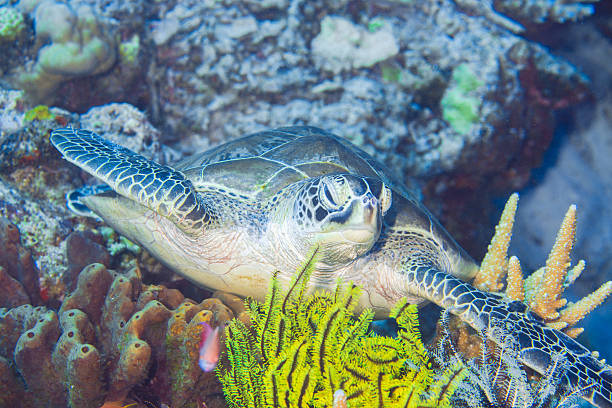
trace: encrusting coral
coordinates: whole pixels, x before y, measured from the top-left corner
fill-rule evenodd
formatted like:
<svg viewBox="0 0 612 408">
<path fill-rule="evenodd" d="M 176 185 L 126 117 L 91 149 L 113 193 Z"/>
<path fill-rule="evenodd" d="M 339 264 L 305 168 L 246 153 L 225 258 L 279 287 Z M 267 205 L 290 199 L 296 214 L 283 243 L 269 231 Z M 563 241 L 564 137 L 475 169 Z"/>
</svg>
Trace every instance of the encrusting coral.
<svg viewBox="0 0 612 408">
<path fill-rule="evenodd" d="M 275 275 L 272 280 L 265 304 L 249 301 L 247 311 L 251 318 L 250 325 L 234 319 L 226 329 L 226 339 L 228 364 L 222 364 L 218 370 L 229 407 L 285 406 L 290 407 L 417 407 L 449 407 L 452 396 L 468 372 L 460 360 L 441 369 L 434 368 L 430 363 L 429 354 L 423 345 L 418 330 L 417 307 L 401 301 L 391 313 L 399 325 L 398 337 L 394 338 L 373 335 L 368 329 L 374 313 L 366 309 L 357 318 L 352 313 L 361 290 L 352 284 L 344 287 L 339 283 L 335 293 L 321 292 L 305 296 L 305 288 L 314 264 L 314 256 L 296 275 L 288 291 L 282 293 Z"/>
<path fill-rule="evenodd" d="M 0 332 L 5 333 L 0 340 L 0 383 L 8 391 L 0 393 L 0 406 L 23 407 L 39 406 L 56 407 L 98 407 L 106 401 L 156 400 L 174 407 L 201 407 L 204 401 L 208 407 L 220 406 L 222 402 L 220 386 L 212 373 L 203 373 L 198 366 L 198 347 L 201 331 L 200 322 L 207 322 L 214 326 L 223 325 L 236 314 L 217 298 L 206 299 L 199 304 L 187 299 L 177 290 L 155 285 L 143 285 L 137 267 L 126 274 L 117 274 L 98 264 L 92 264 L 81 272 L 75 291 L 65 299 L 58 313 L 43 307 L 22 306 L 11 309 L 0 309 Z M 237 299 L 233 299 L 233 306 L 240 304 Z M 227 299 L 232 295 L 222 294 Z"/>
<path fill-rule="evenodd" d="M 576 227 L 576 206 L 570 206 L 564 218 L 551 251 L 544 267 L 540 268 L 524 279 L 518 258 L 512 256 L 508 261 L 508 251 L 519 195 L 513 194 L 507 202 L 492 240 L 478 273 L 474 279 L 474 285 L 481 290 L 500 292 L 504 287 L 502 280 L 506 276 L 505 294 L 511 300 L 525 301 L 531 311 L 538 315 L 550 326 L 575 338 L 584 330 L 573 326 L 607 298 L 612 292 L 612 281 L 608 281 L 591 294 L 577 302 L 568 304 L 566 299 L 561 298 L 563 291 L 577 279 L 585 266 L 583 259 L 571 268 L 570 253 L 574 243 Z"/>
</svg>

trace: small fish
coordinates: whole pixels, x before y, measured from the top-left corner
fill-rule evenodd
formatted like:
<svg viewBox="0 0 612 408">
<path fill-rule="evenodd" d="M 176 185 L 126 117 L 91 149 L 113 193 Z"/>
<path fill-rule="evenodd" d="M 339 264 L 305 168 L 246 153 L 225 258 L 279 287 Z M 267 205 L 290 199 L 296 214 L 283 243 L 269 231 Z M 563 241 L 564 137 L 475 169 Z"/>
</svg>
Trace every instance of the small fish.
<svg viewBox="0 0 612 408">
<path fill-rule="evenodd" d="M 333 397 L 333 408 L 347 408 L 347 396 L 343 389 L 339 389 L 334 392 Z"/>
<path fill-rule="evenodd" d="M 205 372 L 209 372 L 215 369 L 218 362 L 221 350 L 220 337 L 220 326 L 218 326 L 213 330 L 207 322 L 201 322 L 203 329 L 201 337 L 199 353 L 199 367 Z"/>
</svg>

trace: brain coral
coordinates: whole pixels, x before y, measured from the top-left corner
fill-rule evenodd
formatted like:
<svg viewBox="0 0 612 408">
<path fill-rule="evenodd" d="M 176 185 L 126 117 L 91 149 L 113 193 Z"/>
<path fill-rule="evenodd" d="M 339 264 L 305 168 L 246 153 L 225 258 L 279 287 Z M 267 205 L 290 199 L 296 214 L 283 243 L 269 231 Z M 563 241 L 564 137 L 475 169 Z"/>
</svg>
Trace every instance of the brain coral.
<svg viewBox="0 0 612 408">
<path fill-rule="evenodd" d="M 222 400 L 220 386 L 213 373 L 203 373 L 198 366 L 198 347 L 201 330 L 200 322 L 206 321 L 214 326 L 223 324 L 234 316 L 234 312 L 218 298 L 209 298 L 198 304 L 184 297 L 178 290 L 142 283 L 139 270 L 135 268 L 125 275 L 112 272 L 100 264 L 91 264 L 81 272 L 75 291 L 65 299 L 58 313 L 47 308 L 24 305 L 11 309 L 0 309 L 0 332 L 7 333 L 0 338 L 0 387 L 8 391 L 0 393 L 0 406 L 23 407 L 39 406 L 58 407 L 99 407 L 105 402 L 136 398 L 142 401 L 158 401 L 173 407 L 217 406 Z M 218 297 L 231 299 L 232 295 L 222 294 Z M 232 302 L 235 308 L 242 303 Z"/>
</svg>

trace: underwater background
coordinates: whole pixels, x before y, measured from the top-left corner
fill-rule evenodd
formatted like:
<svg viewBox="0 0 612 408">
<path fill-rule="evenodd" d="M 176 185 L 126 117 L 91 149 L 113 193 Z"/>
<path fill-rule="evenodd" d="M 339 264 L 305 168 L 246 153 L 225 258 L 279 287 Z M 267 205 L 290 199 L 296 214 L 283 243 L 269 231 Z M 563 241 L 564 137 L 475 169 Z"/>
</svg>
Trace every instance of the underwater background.
<svg viewBox="0 0 612 408">
<path fill-rule="evenodd" d="M 154 321 L 173 319 L 178 341 L 170 347 L 178 358 L 159 359 L 155 369 L 169 375 L 158 379 L 160 388 L 171 387 L 171 373 L 183 372 L 186 379 L 201 375 L 180 352 L 190 344 L 201 312 L 214 309 L 218 320 L 227 320 L 243 311 L 239 299 L 201 290 L 175 276 L 136 245 L 117 235 L 101 222 L 74 215 L 65 208 L 65 193 L 95 180 L 65 161 L 49 142 L 50 130 L 67 126 L 87 129 L 164 164 L 249 133 L 286 125 L 315 125 L 350 140 L 384 163 L 419 192 L 425 204 L 475 260 L 481 261 L 507 197 L 517 191 L 520 197 L 510 254 L 519 256 L 523 271 L 530 272 L 544 264 L 566 209 L 573 203 L 577 204 L 578 224 L 572 264 L 583 258 L 587 265 L 580 279 L 565 292 L 569 301 L 576 301 L 612 279 L 612 7 L 611 1 L 513 0 L 381 0 L 377 1 L 235 0 L 118 1 L 114 0 L 0 0 L 0 309 L 2 317 L 11 309 L 23 307 L 0 323 L 0 388 L 18 389 L 21 379 L 12 377 L 12 355 L 21 335 L 39 320 L 52 322 L 43 337 L 50 340 L 84 323 L 76 316 L 58 319 L 72 301 L 86 309 L 95 329 L 84 339 L 111 348 L 125 340 L 115 330 L 151 299 L 159 299 L 167 307 L 144 313 Z M 577 339 L 604 358 L 612 358 L 612 314 L 609 300 L 584 319 L 585 332 Z M 51 373 L 59 358 L 35 353 L 17 363 L 31 368 L 28 384 L 40 383 L 36 401 L 51 400 L 61 391 L 46 389 L 45 377 L 69 373 Z M 145 381 L 129 379 L 113 383 L 118 395 Z M 115 300 L 108 290 L 126 297 L 113 310 L 101 315 L 102 305 Z M 139 271 L 116 282 L 109 270 L 127 272 L 138 263 Z M 184 304 L 185 297 L 208 304 Z M 152 330 L 146 326 L 134 329 L 134 334 Z M 9 399 L 0 400 L 7 407 L 19 402 Z M 79 274 L 83 282 L 74 295 Z M 108 332 L 104 339 L 92 333 Z"/>
</svg>

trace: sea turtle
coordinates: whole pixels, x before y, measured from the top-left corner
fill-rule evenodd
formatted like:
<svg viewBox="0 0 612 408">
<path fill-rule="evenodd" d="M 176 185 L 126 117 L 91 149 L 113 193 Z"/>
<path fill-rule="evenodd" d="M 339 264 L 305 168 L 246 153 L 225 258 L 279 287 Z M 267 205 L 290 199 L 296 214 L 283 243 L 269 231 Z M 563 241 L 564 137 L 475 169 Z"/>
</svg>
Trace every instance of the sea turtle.
<svg viewBox="0 0 612 408">
<path fill-rule="evenodd" d="M 173 270 L 202 285 L 260 299 L 265 297 L 270 277 L 276 270 L 286 283 L 314 246 L 318 248 L 318 260 L 310 282 L 313 287 L 332 288 L 340 277 L 345 282 L 352 281 L 364 288 L 360 306 L 372 308 L 383 317 L 397 301 L 406 295 L 413 304 L 427 299 L 443 307 L 498 343 L 507 342 L 509 333 L 514 339 L 523 363 L 544 375 L 553 361 L 552 356 L 561 353 L 567 361 L 565 384 L 576 387 L 593 383 L 584 397 L 599 406 L 612 407 L 612 371 L 573 339 L 544 325 L 518 302 L 508 303 L 499 296 L 477 290 L 465 282 L 476 273 L 478 266 L 455 242 L 407 188 L 376 160 L 344 139 L 317 128 L 304 126 L 280 128 L 253 134 L 187 158 L 170 167 L 161 165 L 88 131 L 65 128 L 52 131 L 51 141 L 65 158 L 106 183 L 111 188 L 80 199 L 84 204 L 122 234 L 139 243 Z"/>
</svg>

